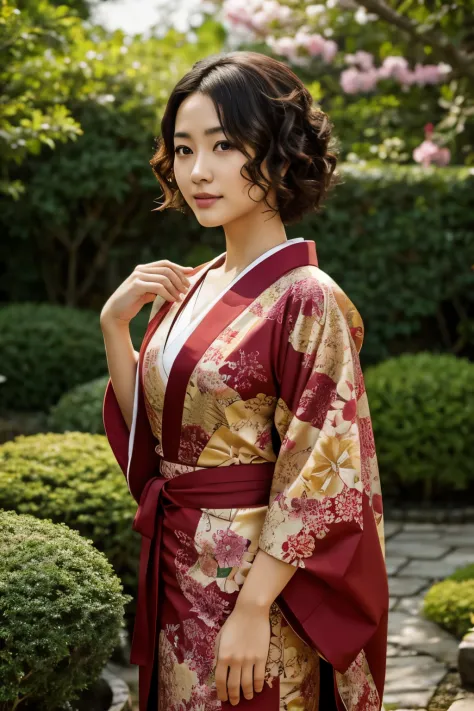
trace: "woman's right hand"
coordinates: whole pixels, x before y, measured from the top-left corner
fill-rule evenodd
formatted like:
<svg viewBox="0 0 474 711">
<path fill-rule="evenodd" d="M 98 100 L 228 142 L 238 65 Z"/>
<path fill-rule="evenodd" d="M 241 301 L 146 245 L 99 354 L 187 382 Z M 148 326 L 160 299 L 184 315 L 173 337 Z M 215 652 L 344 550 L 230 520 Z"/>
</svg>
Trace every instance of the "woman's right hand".
<svg viewBox="0 0 474 711">
<path fill-rule="evenodd" d="M 154 301 L 157 295 L 161 296 L 168 301 L 176 301 L 182 299 L 181 295 L 186 293 L 190 284 L 189 279 L 185 276 L 194 267 L 185 267 L 165 259 L 136 266 L 132 273 L 126 278 L 109 298 L 104 305 L 100 315 L 100 322 L 122 322 L 129 323 L 137 314 L 145 304 Z"/>
</svg>

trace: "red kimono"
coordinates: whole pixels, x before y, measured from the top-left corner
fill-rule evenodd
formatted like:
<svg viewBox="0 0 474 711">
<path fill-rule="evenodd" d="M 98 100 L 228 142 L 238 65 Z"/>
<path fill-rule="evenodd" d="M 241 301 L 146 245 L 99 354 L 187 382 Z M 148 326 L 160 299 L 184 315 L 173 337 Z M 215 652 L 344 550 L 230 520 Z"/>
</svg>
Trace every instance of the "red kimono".
<svg viewBox="0 0 474 711">
<path fill-rule="evenodd" d="M 224 263 L 225 253 L 194 270 L 188 294 L 182 303 L 156 298 L 140 350 L 131 431 L 126 427 L 110 379 L 104 397 L 103 415 L 107 438 L 138 506 L 133 527 L 142 537 L 136 619 L 130 661 L 139 665 L 140 711 L 217 711 L 236 708 L 264 711 L 319 711 L 320 658 L 332 666 L 335 699 L 339 711 L 381 711 L 387 647 L 388 587 L 385 567 L 382 499 L 372 426 L 359 355 L 364 333 L 360 314 L 341 288 L 318 266 L 315 243 L 298 238 L 265 253 L 236 277 L 188 332 L 167 375 L 164 354 L 169 332 L 184 304 L 193 297 L 206 271 Z M 214 675 L 216 637 L 233 606 L 259 548 L 299 569 L 270 608 L 271 638 L 263 691 L 235 706 L 217 699 Z"/>
</svg>

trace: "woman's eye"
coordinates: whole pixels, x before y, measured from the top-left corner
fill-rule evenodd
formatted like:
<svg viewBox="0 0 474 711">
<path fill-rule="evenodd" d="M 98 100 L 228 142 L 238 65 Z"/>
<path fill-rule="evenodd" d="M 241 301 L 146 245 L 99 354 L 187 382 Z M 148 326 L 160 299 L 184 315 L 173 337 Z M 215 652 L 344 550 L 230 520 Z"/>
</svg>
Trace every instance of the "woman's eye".
<svg viewBox="0 0 474 711">
<path fill-rule="evenodd" d="M 180 155 L 178 152 L 181 148 L 191 150 L 188 146 L 181 145 L 176 147 L 174 152 L 179 155 Z M 232 148 L 232 144 L 230 142 L 226 141 L 219 141 L 216 145 L 215 147 L 219 145 L 223 144 L 227 145 L 230 148 Z M 222 151 L 225 152 L 229 152 L 226 150 Z"/>
</svg>

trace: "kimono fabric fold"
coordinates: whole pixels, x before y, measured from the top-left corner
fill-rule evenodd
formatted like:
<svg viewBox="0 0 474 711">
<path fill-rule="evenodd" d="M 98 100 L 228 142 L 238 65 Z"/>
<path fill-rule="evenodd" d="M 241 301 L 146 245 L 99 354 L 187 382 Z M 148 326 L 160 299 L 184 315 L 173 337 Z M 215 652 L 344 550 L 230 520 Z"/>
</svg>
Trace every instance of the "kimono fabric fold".
<svg viewBox="0 0 474 711">
<path fill-rule="evenodd" d="M 136 616 L 130 661 L 139 665 L 139 711 L 220 711 L 237 708 L 259 711 L 333 711 L 335 702 L 338 711 L 381 711 L 385 676 L 389 598 L 385 560 L 382 495 L 369 408 L 359 357 L 364 331 L 360 314 L 342 289 L 318 265 L 314 243 L 297 238 L 267 251 L 243 270 L 184 334 L 173 339 L 166 360 L 163 355 L 176 319 L 196 292 L 208 270 L 222 266 L 226 253 L 188 273 L 192 284 L 182 304 L 156 298 L 139 352 L 131 429 L 126 425 L 110 378 L 104 395 L 103 416 L 106 435 L 138 508 L 132 527 L 142 536 Z M 269 609 L 270 641 L 263 691 L 248 701 L 241 695 L 238 707 L 217 699 L 215 676 L 217 635 L 233 609 L 259 549 L 298 569 Z M 330 673 L 333 689 L 321 685 Z"/>
<path fill-rule="evenodd" d="M 223 467 L 217 473 L 214 469 L 200 470 L 198 475 L 192 473 L 169 479 L 155 477 L 149 480 L 144 488 L 132 527 L 143 536 L 140 558 L 137 610 L 130 659 L 131 663 L 144 666 L 147 672 L 141 676 L 139 708 L 146 708 L 154 658 L 156 622 L 160 611 L 159 588 L 158 583 L 160 574 L 166 579 L 175 574 L 167 561 L 173 561 L 172 556 L 162 555 L 163 537 L 163 523 L 172 530 L 182 526 L 182 510 L 186 509 L 246 507 L 265 505 L 268 499 L 274 466 L 270 463 L 257 465 L 247 465 Z M 162 592 L 172 604 L 174 591 L 165 587 Z M 276 705 L 261 706 L 261 711 L 279 711 Z M 194 534 L 192 517 L 189 517 L 188 536 Z M 222 708 L 233 708 L 231 704 L 223 703 Z M 266 703 L 259 695 L 260 703 Z"/>
</svg>

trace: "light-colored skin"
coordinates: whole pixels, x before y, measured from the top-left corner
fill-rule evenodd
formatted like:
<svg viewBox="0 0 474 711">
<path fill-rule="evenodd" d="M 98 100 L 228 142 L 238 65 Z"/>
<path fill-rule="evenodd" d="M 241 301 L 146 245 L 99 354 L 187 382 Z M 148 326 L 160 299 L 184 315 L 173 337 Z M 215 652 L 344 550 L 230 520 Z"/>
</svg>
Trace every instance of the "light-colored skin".
<svg viewBox="0 0 474 711">
<path fill-rule="evenodd" d="M 176 115 L 175 132 L 187 132 L 190 138 L 175 137 L 174 175 L 181 193 L 202 226 L 207 227 L 223 226 L 226 243 L 226 260 L 220 269 L 213 270 L 213 278 L 222 278 L 226 282 L 267 250 L 288 240 L 279 213 L 273 214 L 263 200 L 263 190 L 240 175 L 240 170 L 247 160 L 244 154 L 232 146 L 222 131 L 205 136 L 204 130 L 219 126 L 219 119 L 211 98 L 195 92 L 182 102 Z M 259 550 L 238 596 L 236 605 L 221 629 L 216 641 L 216 682 L 218 698 L 234 705 L 239 704 L 241 690 L 247 700 L 263 689 L 265 668 L 269 650 L 270 634 L 269 610 L 271 605 L 298 569 Z M 193 195 L 200 192 L 223 196 L 209 208 L 200 208 Z M 275 192 L 272 188 L 266 199 L 272 207 L 276 206 Z M 264 161 L 261 171 L 268 177 Z M 253 148 L 245 146 L 253 156 Z"/>
<path fill-rule="evenodd" d="M 187 146 L 175 153 L 174 172 L 178 187 L 202 226 L 211 227 L 223 225 L 226 243 L 226 258 L 222 267 L 208 274 L 214 285 L 229 283 L 234 276 L 267 250 L 287 240 L 285 229 L 278 213 L 274 215 L 263 201 L 263 192 L 240 175 L 240 169 L 246 161 L 244 154 L 226 144 L 218 143 L 227 139 L 222 131 L 205 137 L 204 130 L 220 124 L 212 100 L 200 94 L 192 94 L 178 108 L 175 130 L 188 132 L 192 138 L 175 138 L 175 146 Z M 269 649 L 270 635 L 269 610 L 272 603 L 298 569 L 259 550 L 238 596 L 237 603 L 221 629 L 216 641 L 216 685 L 219 699 L 235 705 L 239 702 L 241 689 L 245 698 L 249 699 L 263 688 L 265 667 Z M 169 301 L 181 300 L 189 287 L 188 273 L 191 269 L 165 259 L 136 267 L 105 303 L 100 316 L 100 323 L 104 339 L 109 372 L 117 399 L 127 425 L 131 427 L 135 381 L 138 353 L 134 351 L 129 332 L 129 323 L 145 304 L 151 302 L 158 295 Z M 202 191 L 224 196 L 208 209 L 199 208 L 192 195 Z M 267 198 L 270 205 L 276 206 L 275 190 L 271 190 Z M 261 170 L 268 177 L 264 162 Z"/>
</svg>

